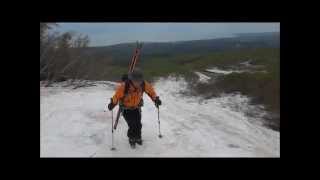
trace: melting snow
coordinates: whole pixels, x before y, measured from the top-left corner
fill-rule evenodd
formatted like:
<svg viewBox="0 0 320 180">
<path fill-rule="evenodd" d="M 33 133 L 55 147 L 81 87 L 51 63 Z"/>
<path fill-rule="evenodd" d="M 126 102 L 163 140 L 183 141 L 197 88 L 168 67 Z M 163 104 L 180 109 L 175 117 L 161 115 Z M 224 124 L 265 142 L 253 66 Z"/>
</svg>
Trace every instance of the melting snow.
<svg viewBox="0 0 320 180">
<path fill-rule="evenodd" d="M 240 73 L 244 71 L 234 70 L 223 70 L 216 68 L 212 68 L 210 69 L 206 69 L 207 72 L 211 72 L 221 74 L 228 74 L 236 72 L 234 73 Z"/>
<path fill-rule="evenodd" d="M 142 137 L 145 143 L 135 149 L 130 149 L 126 135 L 127 125 L 122 116 L 119 122 L 118 127 L 114 134 L 116 151 L 110 151 L 111 145 L 111 111 L 104 112 L 106 106 L 115 89 L 114 83 L 102 82 L 97 82 L 96 86 L 74 89 L 57 85 L 53 87 L 40 87 L 41 96 L 40 105 L 41 114 L 40 145 L 40 157 L 280 157 L 280 133 L 266 128 L 252 122 L 246 117 L 243 109 L 249 105 L 244 96 L 227 95 L 200 103 L 198 98 L 182 96 L 179 92 L 187 87 L 187 83 L 182 79 L 167 78 L 169 79 L 161 79 L 155 83 L 155 88 L 163 102 L 160 111 L 161 131 L 163 135 L 162 139 L 158 138 L 157 110 L 152 102 L 146 95 L 144 96 L 145 104 L 142 110 Z M 114 118 L 117 108 L 113 112 Z"/>
<path fill-rule="evenodd" d="M 204 74 L 200 72 L 195 72 L 195 74 L 199 76 L 199 81 L 203 83 L 207 83 L 210 79 L 210 77 L 205 75 L 206 74 Z"/>
</svg>

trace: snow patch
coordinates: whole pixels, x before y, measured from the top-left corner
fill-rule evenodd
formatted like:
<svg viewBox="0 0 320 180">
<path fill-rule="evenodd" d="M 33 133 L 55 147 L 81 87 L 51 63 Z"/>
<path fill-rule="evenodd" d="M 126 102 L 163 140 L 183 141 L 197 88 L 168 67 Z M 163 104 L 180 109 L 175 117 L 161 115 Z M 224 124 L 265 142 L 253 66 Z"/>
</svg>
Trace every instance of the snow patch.
<svg viewBox="0 0 320 180">
<path fill-rule="evenodd" d="M 226 76 L 226 74 L 237 73 L 241 73 L 244 71 L 236 70 L 223 70 L 216 68 L 212 68 L 210 69 L 206 69 L 207 72 L 209 72 L 221 74 L 225 74 Z"/>
<path fill-rule="evenodd" d="M 40 87 L 40 119 L 40 157 L 47 157 L 280 157 L 280 133 L 251 122 L 245 114 L 244 109 L 248 106 L 246 97 L 238 95 L 226 95 L 200 103 L 200 98 L 182 96 L 180 92 L 187 88 L 187 82 L 182 78 L 170 77 L 168 78 L 161 78 L 154 84 L 155 89 L 162 100 L 163 104 L 160 108 L 161 131 L 164 137 L 159 140 L 158 135 L 157 111 L 152 101 L 145 95 L 142 110 L 142 137 L 145 143 L 135 149 L 130 149 L 126 135 L 127 125 L 122 116 L 119 122 L 118 127 L 114 134 L 116 151 L 110 151 L 111 145 L 111 111 L 105 111 L 106 105 L 114 92 L 116 83 L 112 83 L 96 82 L 96 86 L 75 89 L 60 87 L 58 83 L 53 87 Z M 114 118 L 117 107 L 113 111 Z"/>
<path fill-rule="evenodd" d="M 207 76 L 204 74 L 200 72 L 195 72 L 195 74 L 199 76 L 199 81 L 203 83 L 207 83 L 211 78 L 208 76 Z"/>
<path fill-rule="evenodd" d="M 248 60 L 240 63 L 239 64 L 244 66 L 247 67 L 251 66 L 251 64 L 252 60 Z"/>
</svg>

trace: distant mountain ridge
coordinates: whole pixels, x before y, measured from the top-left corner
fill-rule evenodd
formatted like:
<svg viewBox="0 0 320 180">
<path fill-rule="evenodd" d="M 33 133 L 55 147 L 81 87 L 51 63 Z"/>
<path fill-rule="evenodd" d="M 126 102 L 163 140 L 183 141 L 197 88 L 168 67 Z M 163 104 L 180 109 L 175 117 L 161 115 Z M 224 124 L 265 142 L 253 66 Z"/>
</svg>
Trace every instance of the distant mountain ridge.
<svg viewBox="0 0 320 180">
<path fill-rule="evenodd" d="M 194 40 L 183 41 L 169 42 L 148 42 L 144 43 L 141 55 L 143 58 L 147 58 L 149 56 L 161 56 L 182 54 L 191 53 L 197 53 L 201 54 L 204 53 L 224 51 L 229 50 L 255 48 L 280 48 L 280 32 L 268 32 L 266 33 L 241 33 L 235 34 L 235 37 L 221 38 L 216 39 Z M 119 44 L 106 46 L 92 47 L 84 48 L 81 52 L 88 56 L 108 57 L 112 57 L 112 59 L 121 61 L 122 60 L 127 60 L 131 58 L 134 49 L 136 45 L 135 43 L 123 43 Z"/>
</svg>

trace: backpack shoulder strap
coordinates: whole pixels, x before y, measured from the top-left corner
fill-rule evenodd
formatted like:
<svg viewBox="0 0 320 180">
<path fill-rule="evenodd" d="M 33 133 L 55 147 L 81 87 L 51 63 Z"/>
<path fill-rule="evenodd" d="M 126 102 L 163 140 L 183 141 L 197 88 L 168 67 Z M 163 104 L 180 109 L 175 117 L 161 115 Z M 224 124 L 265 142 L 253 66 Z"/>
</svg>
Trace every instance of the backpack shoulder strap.
<svg viewBox="0 0 320 180">
<path fill-rule="evenodd" d="M 124 81 L 125 85 L 124 91 L 124 95 L 120 100 L 120 105 L 122 105 L 123 101 L 127 95 L 128 93 L 129 88 L 129 84 L 128 80 L 126 80 Z"/>
<path fill-rule="evenodd" d="M 143 93 L 145 90 L 145 81 L 143 81 L 141 85 L 142 91 Z"/>
<path fill-rule="evenodd" d="M 125 80 L 125 84 L 124 95 L 125 97 L 128 93 L 129 88 L 130 84 L 129 86 L 129 80 Z"/>
</svg>

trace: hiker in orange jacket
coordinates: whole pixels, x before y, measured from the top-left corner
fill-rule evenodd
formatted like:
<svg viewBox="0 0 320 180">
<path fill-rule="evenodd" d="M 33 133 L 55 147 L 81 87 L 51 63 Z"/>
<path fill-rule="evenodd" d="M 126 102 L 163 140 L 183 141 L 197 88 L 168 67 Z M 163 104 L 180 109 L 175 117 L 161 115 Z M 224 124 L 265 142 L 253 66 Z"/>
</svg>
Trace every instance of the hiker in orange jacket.
<svg viewBox="0 0 320 180">
<path fill-rule="evenodd" d="M 128 127 L 127 136 L 128 136 L 130 145 L 134 147 L 136 143 L 142 146 L 141 131 L 142 127 L 141 120 L 141 107 L 143 104 L 143 92 L 147 93 L 148 95 L 158 108 L 160 104 L 161 106 L 161 101 L 154 90 L 151 84 L 143 79 L 143 74 L 137 69 L 133 72 L 128 74 L 128 79 L 124 82 L 123 82 L 118 86 L 114 95 L 111 99 L 111 101 L 108 106 L 108 109 L 111 110 L 119 103 L 121 107 L 123 116 L 127 123 L 129 128 Z"/>
</svg>

